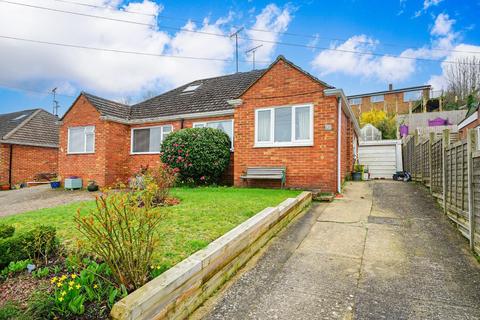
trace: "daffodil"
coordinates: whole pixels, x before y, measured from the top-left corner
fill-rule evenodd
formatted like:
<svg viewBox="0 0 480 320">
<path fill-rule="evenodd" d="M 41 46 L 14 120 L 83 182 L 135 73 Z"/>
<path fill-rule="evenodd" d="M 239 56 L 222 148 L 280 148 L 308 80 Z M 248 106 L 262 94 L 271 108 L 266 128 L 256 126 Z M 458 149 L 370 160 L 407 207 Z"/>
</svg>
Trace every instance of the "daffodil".
<svg viewBox="0 0 480 320">
<path fill-rule="evenodd" d="M 159 270 L 160 268 L 160 266 L 156 266 L 156 269 Z"/>
<path fill-rule="evenodd" d="M 78 283 L 75 287 L 78 289 L 82 288 L 81 287 Z"/>
<path fill-rule="evenodd" d="M 71 277 L 73 279 L 74 279 L 78 276 L 76 274 L 72 274 Z"/>
<path fill-rule="evenodd" d="M 63 281 L 68 278 L 67 277 L 66 275 L 62 275 L 60 279 L 62 281 Z"/>
<path fill-rule="evenodd" d="M 95 283 L 93 286 L 94 289 L 97 289 L 98 287 L 97 283 L 96 285 Z"/>
<path fill-rule="evenodd" d="M 59 297 L 58 299 L 61 303 L 64 299 L 63 297 Z"/>
<path fill-rule="evenodd" d="M 70 286 L 72 286 L 76 283 L 74 281 L 70 281 L 68 284 Z"/>
<path fill-rule="evenodd" d="M 57 287 L 61 287 L 63 284 L 62 282 L 57 282 Z"/>
<path fill-rule="evenodd" d="M 61 295 L 64 296 L 68 293 L 64 290 L 64 291 L 61 292 Z"/>
<path fill-rule="evenodd" d="M 55 283 L 57 281 L 57 277 L 53 277 L 50 282 L 51 282 L 51 284 Z"/>
<path fill-rule="evenodd" d="M 69 291 L 73 290 L 73 287 L 71 285 L 68 289 Z"/>
</svg>

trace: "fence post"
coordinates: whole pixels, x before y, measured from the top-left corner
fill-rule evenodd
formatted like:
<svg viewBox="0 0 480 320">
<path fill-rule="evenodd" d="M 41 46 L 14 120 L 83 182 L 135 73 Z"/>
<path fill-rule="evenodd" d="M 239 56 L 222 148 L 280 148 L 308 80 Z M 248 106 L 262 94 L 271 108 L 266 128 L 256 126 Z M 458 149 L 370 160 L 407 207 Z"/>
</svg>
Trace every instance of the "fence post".
<svg viewBox="0 0 480 320">
<path fill-rule="evenodd" d="M 474 248 L 474 227 L 475 223 L 474 208 L 474 203 L 473 180 L 473 151 L 476 146 L 476 142 L 475 129 L 467 129 L 467 167 L 468 175 L 467 173 L 468 181 L 468 206 L 469 228 L 469 233 L 470 249 L 473 250 Z"/>
<path fill-rule="evenodd" d="M 447 160 L 447 149 L 450 142 L 450 133 L 448 129 L 444 129 L 446 130 L 443 130 L 442 143 L 442 176 L 443 198 L 443 206 L 444 214 L 447 214 Z"/>
<path fill-rule="evenodd" d="M 429 157 L 428 162 L 429 160 L 429 167 L 428 165 L 429 171 L 429 181 L 430 191 L 432 194 L 432 188 L 433 182 L 432 184 L 433 178 L 432 180 L 433 175 L 432 171 L 432 149 L 435 138 L 435 134 L 434 132 L 430 132 L 429 139 L 429 144 L 428 148 Z"/>
</svg>

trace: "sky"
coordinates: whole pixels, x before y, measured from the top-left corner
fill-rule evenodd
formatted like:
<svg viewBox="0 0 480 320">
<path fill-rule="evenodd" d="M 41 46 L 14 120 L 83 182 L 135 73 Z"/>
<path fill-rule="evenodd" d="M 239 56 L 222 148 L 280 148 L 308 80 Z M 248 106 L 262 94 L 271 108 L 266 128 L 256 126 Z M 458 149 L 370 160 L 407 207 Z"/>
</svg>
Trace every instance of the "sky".
<svg viewBox="0 0 480 320">
<path fill-rule="evenodd" d="M 60 115 L 66 111 L 81 91 L 85 91 L 109 99 L 131 104 L 197 79 L 235 73 L 235 39 L 228 36 L 240 29 L 238 34 L 239 72 L 252 70 L 252 54 L 246 54 L 247 50 L 262 45 L 255 52 L 256 68 L 265 68 L 280 54 L 327 83 L 343 90 L 348 95 L 388 89 L 389 82 L 396 88 L 426 84 L 432 84 L 435 90 L 441 90 L 446 84 L 444 75 L 449 62 L 467 56 L 480 56 L 480 23 L 478 19 L 480 0 L 397 0 L 371 1 L 349 0 L 323 1 L 252 1 L 226 0 L 222 1 L 94 0 L 0 0 L 0 113 L 41 107 L 51 112 L 53 103 L 52 89 L 57 88 Z"/>
</svg>

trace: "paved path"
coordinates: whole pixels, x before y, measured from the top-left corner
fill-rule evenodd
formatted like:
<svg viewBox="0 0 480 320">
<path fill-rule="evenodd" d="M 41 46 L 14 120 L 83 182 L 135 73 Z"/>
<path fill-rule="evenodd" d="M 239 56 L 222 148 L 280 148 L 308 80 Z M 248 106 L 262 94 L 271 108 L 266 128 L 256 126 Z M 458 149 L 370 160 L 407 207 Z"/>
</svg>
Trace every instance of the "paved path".
<svg viewBox="0 0 480 320">
<path fill-rule="evenodd" d="M 90 193 L 83 190 L 68 191 L 66 190 L 52 190 L 49 185 L 43 185 L 34 187 L 0 192 L 0 217 L 18 213 L 46 208 L 79 201 L 91 200 L 95 198 L 95 193 Z"/>
<path fill-rule="evenodd" d="M 256 264 L 238 276 L 232 285 L 207 302 L 194 317 L 209 319 L 437 319 L 480 319 L 480 265 L 468 251 L 467 243 L 442 214 L 437 205 L 422 187 L 409 183 L 380 181 L 368 183 L 353 183 L 348 186 L 345 198 L 327 205 L 317 204 L 304 216 L 279 235 Z"/>
</svg>

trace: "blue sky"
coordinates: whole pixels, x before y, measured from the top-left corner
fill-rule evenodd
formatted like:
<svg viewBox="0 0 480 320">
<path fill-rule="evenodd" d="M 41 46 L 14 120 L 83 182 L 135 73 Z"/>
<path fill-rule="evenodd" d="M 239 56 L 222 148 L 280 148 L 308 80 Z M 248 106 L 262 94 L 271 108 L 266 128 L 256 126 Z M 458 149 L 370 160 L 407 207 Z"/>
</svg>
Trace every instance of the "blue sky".
<svg viewBox="0 0 480 320">
<path fill-rule="evenodd" d="M 132 103 L 152 94 L 158 94 L 194 79 L 235 72 L 233 41 L 227 36 L 239 26 L 245 27 L 240 36 L 240 70 L 251 70 L 250 57 L 243 53 L 249 48 L 263 43 L 257 54 L 258 67 L 267 66 L 279 53 L 323 80 L 351 94 L 387 89 L 388 82 L 400 87 L 431 83 L 438 89 L 445 85 L 444 72 L 448 61 L 480 52 L 479 0 L 463 1 L 443 0 L 347 1 L 147 1 L 91 0 L 60 1 L 56 0 L 11 0 L 28 6 L 0 3 L 0 36 L 5 36 L 98 48 L 211 59 L 219 59 L 223 61 L 180 59 L 108 52 L 32 43 L 0 38 L 0 113 L 39 107 L 51 111 L 52 95 L 35 92 L 46 92 L 57 86 L 62 114 L 82 90 L 107 98 Z M 117 21 L 76 15 L 31 7 L 32 5 L 121 20 Z M 363 54 L 358 52 L 426 59 L 438 61 L 423 61 Z M 211 36 L 203 33 L 213 33 L 224 36 Z M 277 42 L 297 45 L 291 47 Z M 94 6 L 83 6 L 79 2 Z"/>
</svg>

